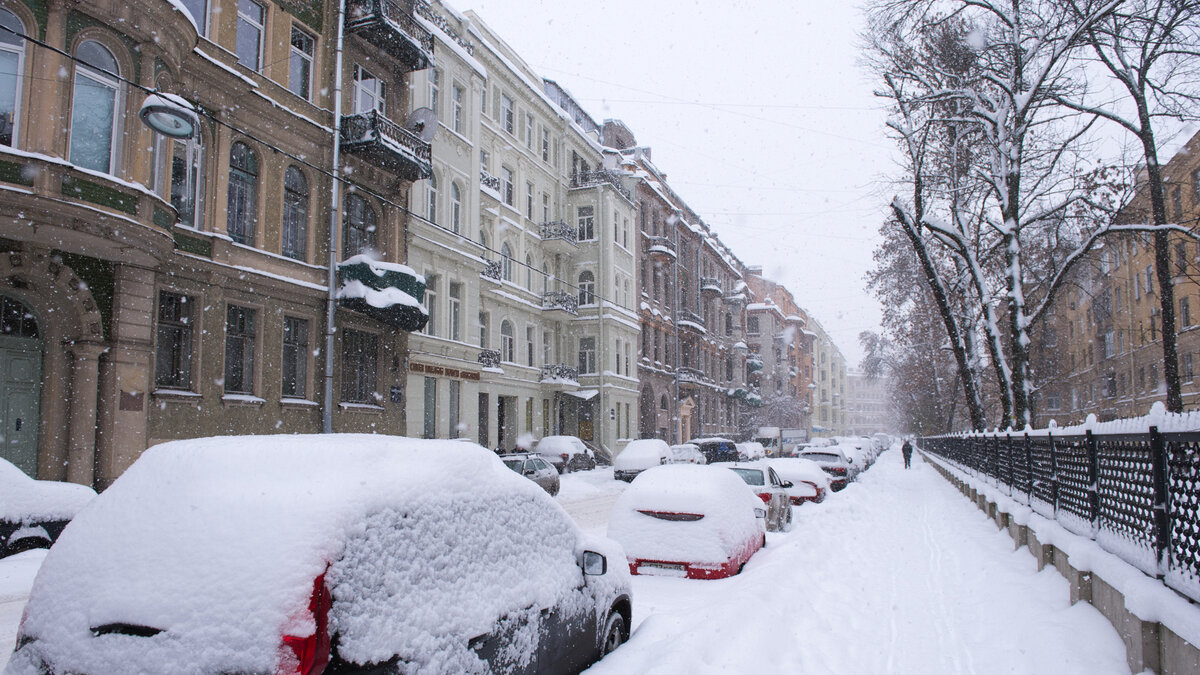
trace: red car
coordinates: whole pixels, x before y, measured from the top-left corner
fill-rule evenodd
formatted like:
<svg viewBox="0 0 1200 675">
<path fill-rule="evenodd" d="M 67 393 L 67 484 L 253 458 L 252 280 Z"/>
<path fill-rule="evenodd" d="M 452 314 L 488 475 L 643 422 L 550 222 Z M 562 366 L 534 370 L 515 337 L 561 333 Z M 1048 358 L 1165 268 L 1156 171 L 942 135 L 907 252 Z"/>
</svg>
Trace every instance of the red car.
<svg viewBox="0 0 1200 675">
<path fill-rule="evenodd" d="M 832 483 L 829 475 L 815 461 L 799 458 L 780 458 L 766 461 L 774 469 L 781 479 L 792 484 L 786 491 L 793 506 L 798 506 L 807 502 L 822 503 L 831 489 Z"/>
<path fill-rule="evenodd" d="M 735 575 L 765 543 L 766 507 L 738 476 L 724 467 L 686 464 L 667 464 L 643 471 L 615 503 L 609 524 L 608 535 L 624 547 L 632 574 L 672 576 L 696 579 L 716 579 Z"/>
</svg>

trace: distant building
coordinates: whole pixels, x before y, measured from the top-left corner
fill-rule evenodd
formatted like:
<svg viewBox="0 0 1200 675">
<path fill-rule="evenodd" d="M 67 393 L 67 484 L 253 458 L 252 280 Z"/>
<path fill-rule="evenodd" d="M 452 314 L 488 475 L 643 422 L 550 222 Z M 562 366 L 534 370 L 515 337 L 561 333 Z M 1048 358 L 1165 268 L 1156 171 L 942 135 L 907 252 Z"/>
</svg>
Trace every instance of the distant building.
<svg viewBox="0 0 1200 675">
<path fill-rule="evenodd" d="M 885 376 L 871 377 L 857 371 L 848 371 L 846 378 L 846 435 L 862 436 L 880 432 L 890 432 L 894 427 L 894 418 L 890 404 L 891 381 Z"/>
</svg>

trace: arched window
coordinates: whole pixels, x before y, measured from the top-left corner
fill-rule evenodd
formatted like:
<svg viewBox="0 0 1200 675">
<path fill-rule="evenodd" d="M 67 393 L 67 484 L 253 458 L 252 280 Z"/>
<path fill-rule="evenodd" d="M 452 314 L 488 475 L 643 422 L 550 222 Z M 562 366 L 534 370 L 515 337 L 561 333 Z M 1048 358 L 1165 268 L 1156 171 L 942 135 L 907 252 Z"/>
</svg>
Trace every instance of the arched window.
<svg viewBox="0 0 1200 675">
<path fill-rule="evenodd" d="M 513 324 L 507 319 L 502 321 L 500 330 L 501 334 L 501 350 L 502 360 L 513 363 L 515 355 L 515 344 Z"/>
<path fill-rule="evenodd" d="M 290 165 L 285 172 L 282 229 L 282 243 L 281 254 L 299 260 L 304 260 L 306 256 L 308 209 L 309 200 L 307 182 L 300 169 Z"/>
<path fill-rule="evenodd" d="M 578 278 L 578 305 L 589 305 L 595 303 L 595 279 L 593 273 L 589 271 L 583 271 Z"/>
<path fill-rule="evenodd" d="M 232 145 L 230 156 L 230 170 L 228 192 L 227 219 L 227 231 L 233 241 L 251 246 L 255 244 L 258 177 L 258 164 L 256 154 L 245 143 L 237 142 Z"/>
<path fill-rule="evenodd" d="M 450 226 L 452 231 L 459 234 L 461 230 L 462 206 L 461 189 L 457 182 L 452 182 L 450 192 L 451 199 L 450 204 Z"/>
<path fill-rule="evenodd" d="M 544 260 L 541 267 L 542 279 L 542 293 L 545 294 L 549 288 L 549 279 L 550 279 L 548 262 Z"/>
<path fill-rule="evenodd" d="M 513 281 L 513 267 L 512 252 L 511 248 L 507 242 L 502 244 L 501 253 L 502 272 L 504 280 L 509 281 Z"/>
<path fill-rule="evenodd" d="M 364 198 L 353 194 L 347 196 L 345 207 L 344 222 L 344 237 L 343 246 L 345 258 L 357 255 L 367 250 L 376 248 L 376 235 L 377 231 L 375 211 Z"/>
<path fill-rule="evenodd" d="M 431 175 L 428 180 L 427 218 L 432 223 L 437 223 L 437 205 L 438 189 L 436 176 Z"/>
<path fill-rule="evenodd" d="M 16 146 L 24 66 L 24 40 L 7 31 L 0 30 L 0 145 Z M 25 34 L 25 27 L 18 17 L 8 10 L 0 8 L 0 25 L 16 33 Z"/>
<path fill-rule="evenodd" d="M 114 173 L 117 159 L 115 150 L 120 133 L 120 121 L 122 116 L 117 114 L 120 107 L 119 67 L 112 53 L 100 43 L 93 40 L 85 40 L 77 47 L 75 55 L 79 62 L 76 66 L 73 89 L 69 156 L 71 163 L 86 168 L 107 173 Z"/>
</svg>

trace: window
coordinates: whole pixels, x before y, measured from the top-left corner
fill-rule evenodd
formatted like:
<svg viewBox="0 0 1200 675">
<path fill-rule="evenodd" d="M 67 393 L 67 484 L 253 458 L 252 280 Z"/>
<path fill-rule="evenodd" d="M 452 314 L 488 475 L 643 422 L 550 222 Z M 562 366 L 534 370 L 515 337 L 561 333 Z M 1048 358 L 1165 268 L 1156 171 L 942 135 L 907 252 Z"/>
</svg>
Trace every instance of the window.
<svg viewBox="0 0 1200 675">
<path fill-rule="evenodd" d="M 462 283 L 458 282 L 450 282 L 448 290 L 449 338 L 456 341 L 462 341 L 461 309 L 462 297 Z"/>
<path fill-rule="evenodd" d="M 227 214 L 227 232 L 233 241 L 251 246 L 255 245 L 257 205 L 258 167 L 256 154 L 245 143 L 235 142 L 231 148 Z"/>
<path fill-rule="evenodd" d="M 427 187 L 427 212 L 426 217 L 432 223 L 437 224 L 437 205 L 438 189 L 436 175 L 430 175 Z"/>
<path fill-rule="evenodd" d="M 549 162 L 550 158 L 550 137 L 548 129 L 544 128 L 543 127 L 541 137 L 541 157 L 544 162 Z"/>
<path fill-rule="evenodd" d="M 1193 356 L 1191 353 L 1183 355 L 1182 360 L 1183 380 L 1186 382 L 1190 382 L 1194 379 Z"/>
<path fill-rule="evenodd" d="M 668 400 L 666 395 L 661 395 L 659 405 L 660 410 L 664 411 L 668 411 Z"/>
<path fill-rule="evenodd" d="M 69 154 L 71 163 L 89 169 L 106 173 L 114 173 L 117 160 L 115 148 L 120 137 L 120 115 L 116 114 L 120 108 L 119 69 L 116 60 L 107 48 L 94 40 L 85 40 L 78 46 L 75 56 L 81 61 L 75 68 Z"/>
<path fill-rule="evenodd" d="M 453 438 L 458 438 L 460 433 L 460 414 L 461 382 L 453 379 L 449 381 L 449 392 L 448 409 L 449 413 L 448 428 L 448 437 Z"/>
<path fill-rule="evenodd" d="M 480 311 L 478 315 L 479 335 L 479 345 L 481 349 L 487 349 L 490 347 L 489 330 L 489 315 L 485 312 Z"/>
<path fill-rule="evenodd" d="M 531 256 L 527 254 L 525 260 L 525 264 L 524 268 L 525 274 L 525 288 L 531 291 L 533 290 L 533 277 L 534 269 Z"/>
<path fill-rule="evenodd" d="M 759 335 L 759 321 L 758 317 L 747 317 L 747 332 L 752 335 Z"/>
<path fill-rule="evenodd" d="M 224 387 L 225 393 L 242 394 L 252 394 L 254 386 L 256 310 L 228 304 L 226 320 Z"/>
<path fill-rule="evenodd" d="M 488 109 L 487 105 L 488 95 L 486 82 L 481 86 L 480 97 L 481 108 L 480 110 L 481 114 L 485 116 L 488 115 Z"/>
<path fill-rule="evenodd" d="M 513 101 L 508 95 L 501 94 L 501 123 L 503 130 L 510 134 L 515 134 L 515 118 L 513 105 Z"/>
<path fill-rule="evenodd" d="M 354 68 L 354 113 L 359 114 L 376 111 L 382 114 L 386 112 L 385 103 L 385 86 L 384 82 L 356 64 Z"/>
<path fill-rule="evenodd" d="M 542 361 L 543 365 L 552 363 L 554 360 L 553 356 L 552 339 L 551 335 L 549 331 L 543 331 L 542 336 Z"/>
<path fill-rule="evenodd" d="M 437 336 L 437 331 L 438 316 L 437 309 L 437 285 L 438 277 L 427 270 L 424 276 L 426 280 L 425 305 L 428 312 L 428 317 L 424 332 L 426 335 Z"/>
<path fill-rule="evenodd" d="M 309 351 L 308 343 L 309 323 L 306 319 L 284 316 L 282 363 L 282 393 L 283 397 L 305 398 L 307 394 L 307 363 Z"/>
<path fill-rule="evenodd" d="M 207 17 L 208 11 L 207 4 L 207 0 L 182 0 L 183 5 L 191 15 L 197 27 L 198 34 L 202 36 L 207 36 Z"/>
<path fill-rule="evenodd" d="M 260 70 L 262 63 L 262 38 L 264 30 L 266 11 L 265 7 L 252 0 L 238 0 L 238 16 L 236 42 L 236 52 L 240 64 L 256 72 Z"/>
<path fill-rule="evenodd" d="M 203 154 L 199 138 L 195 138 L 187 141 L 172 140 L 173 150 L 171 162 L 170 202 L 176 210 L 179 222 L 190 227 L 199 227 L 202 220 L 203 185 L 202 174 L 202 160 Z"/>
<path fill-rule="evenodd" d="M 1181 297 L 1179 301 L 1179 324 L 1182 329 L 1192 325 L 1190 313 L 1190 308 L 1189 299 L 1186 297 Z"/>
<path fill-rule="evenodd" d="M 452 91 L 452 127 L 455 132 L 461 134 L 465 133 L 464 109 L 465 93 L 465 89 L 460 85 L 454 83 Z"/>
<path fill-rule="evenodd" d="M 1144 271 L 1145 281 L 1145 292 L 1148 296 L 1153 293 L 1154 289 L 1153 266 L 1151 265 L 1147 265 Z"/>
<path fill-rule="evenodd" d="M 24 40 L 9 32 L 0 30 L 0 145 L 16 146 L 16 132 L 18 125 L 24 67 Z M 24 25 L 15 14 L 0 7 L 0 26 L 21 34 L 25 33 Z"/>
<path fill-rule="evenodd" d="M 159 387 L 178 389 L 189 389 L 192 385 L 192 339 L 193 333 L 192 322 L 192 302 L 188 296 L 164 291 L 160 291 L 158 301 L 157 324 L 157 343 L 155 365 L 155 384 Z"/>
<path fill-rule="evenodd" d="M 514 178 L 513 171 L 505 165 L 501 170 L 501 192 L 504 203 L 510 206 L 514 206 Z"/>
<path fill-rule="evenodd" d="M 347 196 L 345 204 L 344 222 L 343 253 L 344 257 L 350 257 L 366 251 L 376 249 L 376 216 L 373 208 L 361 196 L 351 194 Z"/>
<path fill-rule="evenodd" d="M 379 397 L 376 391 L 377 351 L 377 336 L 371 333 L 349 329 L 342 329 L 342 398 L 343 402 L 369 404 L 378 402 Z"/>
<path fill-rule="evenodd" d="M 578 366 L 580 374 L 590 374 L 596 372 L 596 342 L 594 337 L 580 337 L 579 341 Z"/>
<path fill-rule="evenodd" d="M 436 408 L 437 388 L 437 382 L 436 378 L 430 377 L 423 377 L 424 388 L 423 427 L 423 438 L 436 438 L 436 428 L 437 412 Z"/>
<path fill-rule="evenodd" d="M 543 214 L 542 219 L 542 223 L 545 224 L 550 222 L 550 197 L 549 193 L 543 192 L 542 195 L 542 210 Z"/>
<path fill-rule="evenodd" d="M 1181 221 L 1183 217 L 1182 194 L 1182 187 L 1177 185 L 1171 191 L 1171 200 L 1174 220 L 1177 223 Z"/>
<path fill-rule="evenodd" d="M 505 281 L 513 282 L 514 269 L 511 246 L 505 241 L 501 247 L 501 254 L 502 274 Z"/>
<path fill-rule="evenodd" d="M 291 32 L 291 44 L 289 68 L 288 90 L 305 100 L 311 100 L 311 83 L 312 65 L 315 41 L 313 37 L 297 27 L 293 26 Z"/>
<path fill-rule="evenodd" d="M 525 116 L 525 139 L 526 147 L 531 150 L 533 149 L 534 121 L 532 114 L 526 113 Z"/>
<path fill-rule="evenodd" d="M 429 106 L 434 112 L 437 119 L 440 119 L 440 71 L 436 69 L 429 69 L 428 82 Z"/>
<path fill-rule="evenodd" d="M 533 326 L 527 326 L 526 331 L 526 365 L 532 367 L 535 361 L 535 337 L 536 331 Z"/>
<path fill-rule="evenodd" d="M 590 305 L 595 303 L 595 279 L 594 274 L 590 271 L 583 271 L 578 278 L 578 305 Z"/>
<path fill-rule="evenodd" d="M 300 169 L 291 165 L 285 172 L 282 226 L 282 240 L 281 251 L 282 255 L 299 260 L 306 259 L 308 212 L 308 188 L 306 179 Z"/>
<path fill-rule="evenodd" d="M 533 182 L 526 182 L 526 218 L 533 221 L 534 190 Z"/>
<path fill-rule="evenodd" d="M 1175 244 L 1176 262 L 1176 275 L 1182 275 L 1186 273 L 1187 259 L 1187 246 L 1186 242 L 1179 242 Z"/>
<path fill-rule="evenodd" d="M 501 351 L 502 359 L 507 362 L 513 362 L 515 359 L 515 337 L 512 323 L 508 320 L 503 320 L 500 327 L 501 341 Z"/>
<path fill-rule="evenodd" d="M 580 241 L 595 240 L 594 217 L 594 208 L 591 206 L 579 206 L 577 213 L 577 237 Z"/>
<path fill-rule="evenodd" d="M 480 165 L 481 173 L 490 175 L 490 154 L 486 150 L 480 149 Z"/>
</svg>

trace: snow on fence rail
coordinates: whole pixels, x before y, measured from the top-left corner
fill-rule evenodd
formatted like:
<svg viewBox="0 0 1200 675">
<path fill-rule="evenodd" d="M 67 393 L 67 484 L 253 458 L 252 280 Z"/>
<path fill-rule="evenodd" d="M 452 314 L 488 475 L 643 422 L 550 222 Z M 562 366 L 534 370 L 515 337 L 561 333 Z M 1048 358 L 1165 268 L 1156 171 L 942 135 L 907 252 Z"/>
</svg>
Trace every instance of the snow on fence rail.
<svg viewBox="0 0 1200 675">
<path fill-rule="evenodd" d="M 1200 601 L 1200 430 L 1163 432 L 1160 428 L 1179 429 L 1179 421 L 1156 411 L 1142 420 L 1159 423 L 1141 427 L 1146 431 L 1132 432 L 1129 424 L 1090 423 L 1074 428 L 960 434 L 919 439 L 922 450 L 984 477 L 1039 514 L 1060 523 L 1071 532 L 1094 539 L 1100 546 L 1195 601 Z"/>
</svg>

